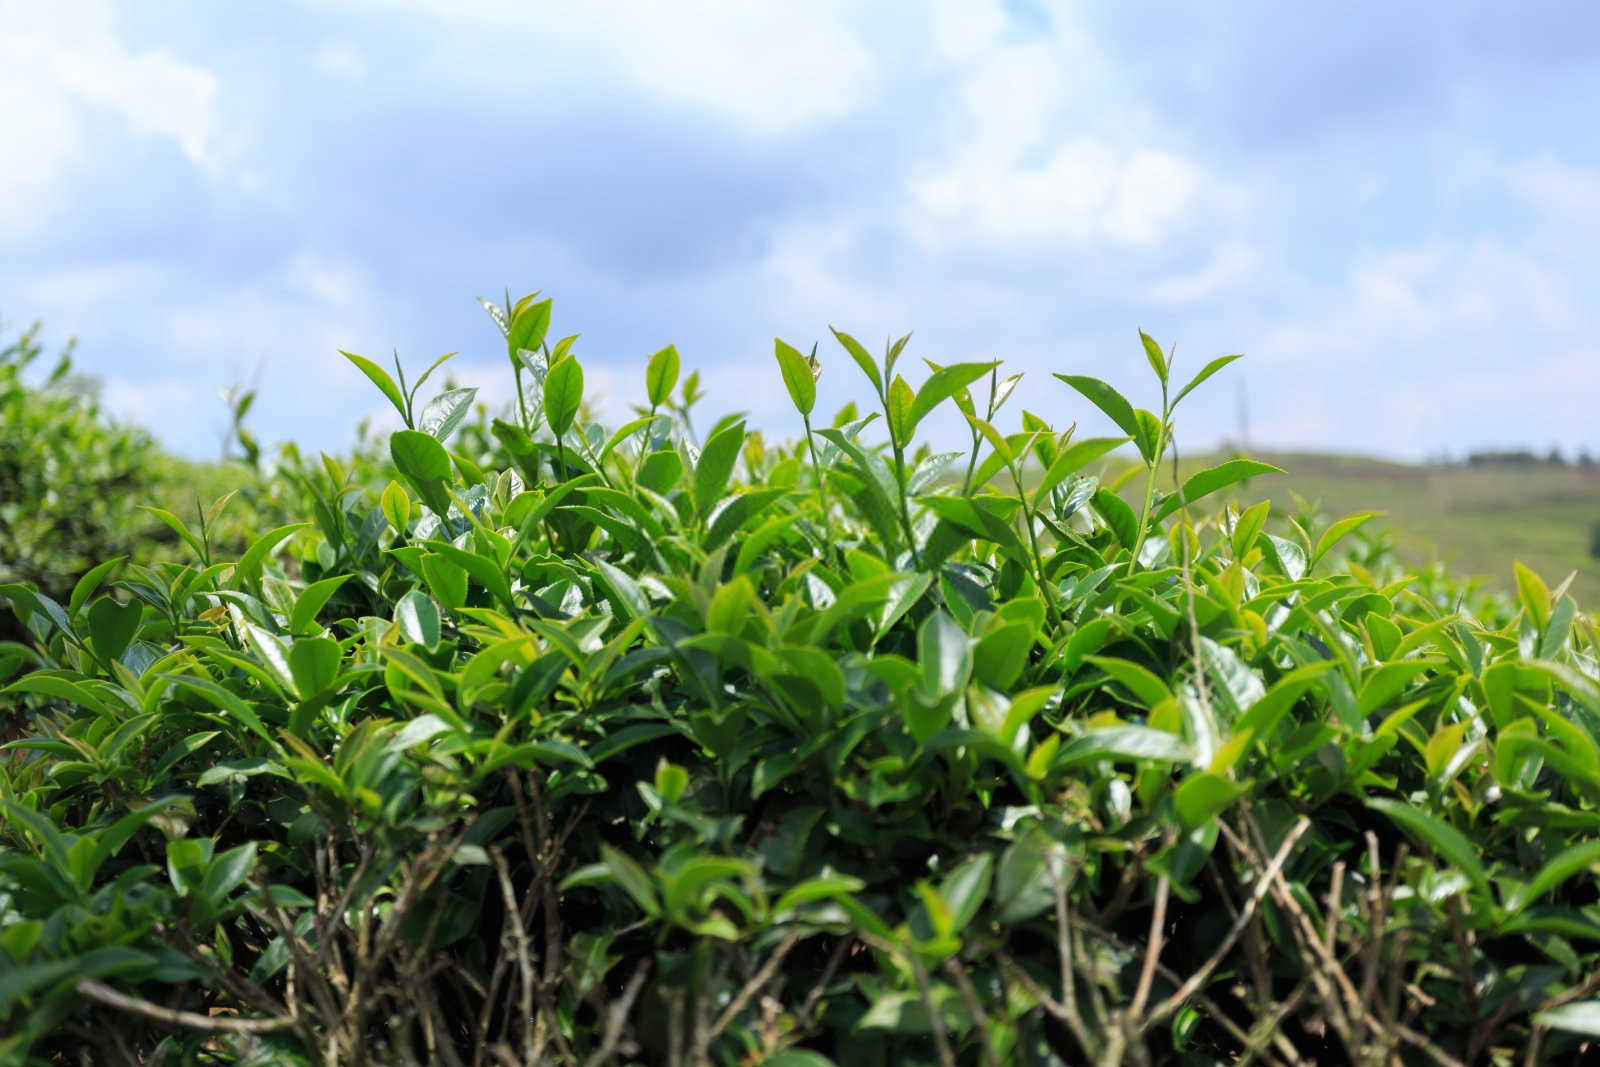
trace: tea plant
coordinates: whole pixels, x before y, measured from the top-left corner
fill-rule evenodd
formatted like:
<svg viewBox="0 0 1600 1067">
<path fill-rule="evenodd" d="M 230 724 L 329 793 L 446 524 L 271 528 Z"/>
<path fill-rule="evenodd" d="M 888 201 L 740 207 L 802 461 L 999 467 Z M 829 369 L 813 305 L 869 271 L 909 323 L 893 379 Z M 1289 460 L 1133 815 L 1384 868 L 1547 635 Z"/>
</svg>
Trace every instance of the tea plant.
<svg viewBox="0 0 1600 1067">
<path fill-rule="evenodd" d="M 136 508 L 159 478 L 155 445 L 142 431 L 110 426 L 101 420 L 92 382 L 74 376 L 70 346 L 59 355 L 51 372 L 36 386 L 23 379 L 43 353 L 37 324 L 0 348 L 0 582 L 30 582 L 63 597 L 77 575 L 108 556 L 130 552 L 145 533 Z M 18 638 L 13 617 L 0 618 L 0 638 Z"/>
<path fill-rule="evenodd" d="M 450 388 L 418 406 L 423 381 L 350 355 L 401 415 L 381 489 L 334 460 L 301 475 L 307 512 L 227 552 L 173 515 L 190 560 L 95 565 L 58 597 L 17 582 L 0 588 L 30 639 L 0 646 L 0 683 L 27 723 L 0 762 L 0 1058 L 32 1063 L 675 1064 L 1460 1063 L 1569 1062 L 1600 1029 L 1596 864 L 1600 864 L 1600 634 L 1564 592 L 1519 566 L 1516 605 L 1469 593 L 1440 573 L 1397 574 L 1356 515 L 1333 522 L 1225 504 L 1225 489 L 1277 470 L 1243 458 L 1172 481 L 1177 406 L 1233 356 L 1180 379 L 1166 350 L 1140 335 L 1162 402 L 1145 411 L 1102 380 L 1062 374 L 1120 433 L 1083 439 L 1031 411 L 999 428 L 1018 381 L 991 363 L 934 364 L 918 386 L 899 370 L 906 338 L 876 357 L 847 333 L 834 332 L 880 409 L 814 425 L 819 354 L 777 341 L 775 373 L 795 405 L 800 441 L 772 446 L 734 417 L 691 430 L 699 383 L 669 347 L 648 360 L 639 417 L 611 431 L 588 418 L 575 336 L 549 343 L 550 300 L 485 305 L 506 342 L 518 404 L 504 419 L 471 418 L 472 392 Z M 951 403 L 973 431 L 968 452 L 934 454 L 916 438 L 924 418 Z M 1102 484 L 1099 461 L 1131 443 L 1139 484 Z"/>
</svg>

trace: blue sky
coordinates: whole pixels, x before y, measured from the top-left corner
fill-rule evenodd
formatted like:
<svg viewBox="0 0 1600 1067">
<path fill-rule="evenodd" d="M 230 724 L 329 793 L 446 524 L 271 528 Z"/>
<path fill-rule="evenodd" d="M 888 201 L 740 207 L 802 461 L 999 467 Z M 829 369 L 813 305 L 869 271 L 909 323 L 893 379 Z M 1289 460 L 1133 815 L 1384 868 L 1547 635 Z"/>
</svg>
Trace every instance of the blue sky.
<svg viewBox="0 0 1600 1067">
<path fill-rule="evenodd" d="M 1600 450 L 1600 148 L 1591 131 L 1600 88 L 1600 7 L 1583 3 L 1390 3 L 1056 4 L 1019 0 L 903 4 L 445 0 L 196 3 L 0 0 L 0 318 L 12 329 L 41 318 L 52 341 L 78 336 L 80 368 L 102 380 L 106 405 L 188 455 L 215 455 L 224 416 L 217 386 L 258 384 L 257 435 L 338 450 L 383 402 L 336 349 L 421 364 L 455 349 L 454 376 L 497 404 L 510 390 L 497 333 L 472 298 L 541 289 L 555 298 L 555 331 L 573 333 L 601 412 L 615 418 L 641 397 L 643 360 L 670 341 L 707 380 L 711 411 L 742 410 L 777 433 L 794 429 L 771 354 L 774 334 L 807 348 L 833 325 L 874 340 L 915 330 L 909 354 L 939 361 L 1000 358 L 1028 375 L 1023 404 L 1056 423 L 1108 428 L 1049 373 L 1095 373 L 1153 405 L 1136 328 L 1176 345 L 1180 369 L 1232 351 L 1248 358 L 1188 401 L 1178 440 L 1199 449 L 1233 433 L 1244 388 L 1253 444 L 1424 457 L 1488 446 Z M 822 347 L 821 406 L 860 396 L 855 369 L 830 339 Z"/>
</svg>

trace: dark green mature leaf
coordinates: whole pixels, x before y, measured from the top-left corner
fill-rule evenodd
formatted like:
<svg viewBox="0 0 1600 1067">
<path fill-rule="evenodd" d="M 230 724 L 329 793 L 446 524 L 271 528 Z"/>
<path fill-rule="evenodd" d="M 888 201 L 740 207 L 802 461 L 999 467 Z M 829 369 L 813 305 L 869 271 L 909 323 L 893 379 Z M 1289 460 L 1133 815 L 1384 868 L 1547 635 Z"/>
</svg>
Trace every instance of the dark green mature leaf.
<svg viewBox="0 0 1600 1067">
<path fill-rule="evenodd" d="M 650 605 L 645 593 L 628 573 L 602 559 L 592 561 L 602 580 L 609 590 L 615 603 L 631 618 L 644 618 L 650 616 Z"/>
<path fill-rule="evenodd" d="M 123 605 L 108 596 L 99 599 L 90 606 L 88 614 L 88 628 L 91 641 L 97 653 L 107 661 L 119 659 L 137 633 L 143 612 L 143 604 L 136 600 Z"/>
<path fill-rule="evenodd" d="M 997 919 L 1003 923 L 1022 923 L 1040 914 L 1054 905 L 1056 880 L 1066 878 L 1064 851 L 1036 822 L 1007 847 L 998 863 L 993 890 Z"/>
<path fill-rule="evenodd" d="M 971 923 L 988 896 L 994 869 L 994 857 L 986 853 L 971 858 L 956 867 L 941 882 L 939 890 L 950 911 L 952 933 L 958 935 Z"/>
<path fill-rule="evenodd" d="M 864 448 L 836 429 L 820 429 L 816 432 L 850 458 L 863 475 L 863 488 L 869 499 L 873 515 L 890 518 L 888 522 L 876 522 L 876 528 L 887 545 L 898 541 L 892 517 L 899 491 L 898 484 L 883 457 L 873 451 Z"/>
<path fill-rule="evenodd" d="M 1509 916 L 1514 916 L 1524 910 L 1531 903 L 1552 892 L 1577 875 L 1600 866 L 1600 841 L 1588 841 L 1570 846 L 1549 859 L 1531 880 L 1508 896 L 1504 904 Z"/>
<path fill-rule="evenodd" d="M 1488 875 L 1478 856 L 1478 851 L 1461 832 L 1434 816 L 1411 804 L 1393 798 L 1372 798 L 1367 800 L 1367 806 L 1383 814 L 1419 839 L 1441 857 L 1462 873 L 1473 887 L 1488 896 L 1489 891 Z"/>
<path fill-rule="evenodd" d="M 603 865 L 617 885 L 625 891 L 646 914 L 653 917 L 661 913 L 661 903 L 651 879 L 642 867 L 630 857 L 609 845 L 601 845 L 600 850 Z"/>
</svg>

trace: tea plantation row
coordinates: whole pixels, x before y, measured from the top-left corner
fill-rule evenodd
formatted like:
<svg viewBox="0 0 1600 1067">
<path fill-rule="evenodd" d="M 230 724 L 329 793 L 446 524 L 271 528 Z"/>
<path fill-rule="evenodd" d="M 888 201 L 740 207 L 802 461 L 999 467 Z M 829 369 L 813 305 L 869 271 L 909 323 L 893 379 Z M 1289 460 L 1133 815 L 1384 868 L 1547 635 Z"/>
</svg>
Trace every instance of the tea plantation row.
<svg viewBox="0 0 1600 1067">
<path fill-rule="evenodd" d="M 351 355 L 406 423 L 381 453 L 239 477 L 247 491 L 186 519 L 169 507 L 134 513 L 111 485 L 91 483 L 109 537 L 152 515 L 170 543 L 107 543 L 102 559 L 57 558 L 0 586 L 16 623 L 0 667 L 0 1063 L 886 1065 L 890 1064 L 1571 1063 L 1600 1035 L 1600 634 L 1567 594 L 1519 567 L 1517 604 L 1468 593 L 1440 572 L 1404 573 L 1361 536 L 1365 514 L 1334 521 L 1226 506 L 1228 488 L 1276 469 L 1240 458 L 1173 482 L 1175 409 L 1232 356 L 1184 376 L 1141 334 L 1161 406 L 1143 411 L 1105 382 L 1068 373 L 1028 389 L 1040 407 L 1075 390 L 1104 413 L 1107 436 L 1079 436 L 1015 406 L 1016 378 L 985 362 L 907 370 L 904 338 L 877 357 L 841 332 L 827 372 L 865 374 L 879 409 L 813 424 L 819 357 L 777 342 L 773 375 L 795 403 L 797 443 L 773 446 L 735 417 L 694 431 L 698 384 L 669 346 L 647 362 L 638 418 L 612 431 L 588 419 L 573 338 L 549 339 L 549 299 L 486 307 L 505 338 L 518 407 L 490 420 L 468 388 L 438 391 Z M 10 495 L 78 492 L 72 450 L 105 450 L 109 429 L 19 378 L 13 361 L 0 401 L 43 422 L 76 417 L 80 440 L 54 443 L 49 471 L 6 435 L 0 561 L 40 550 Z M 936 455 L 916 440 L 923 419 L 948 404 L 967 418 L 970 450 Z M 1096 461 L 1123 446 L 1143 460 L 1131 485 L 1100 485 Z"/>
</svg>

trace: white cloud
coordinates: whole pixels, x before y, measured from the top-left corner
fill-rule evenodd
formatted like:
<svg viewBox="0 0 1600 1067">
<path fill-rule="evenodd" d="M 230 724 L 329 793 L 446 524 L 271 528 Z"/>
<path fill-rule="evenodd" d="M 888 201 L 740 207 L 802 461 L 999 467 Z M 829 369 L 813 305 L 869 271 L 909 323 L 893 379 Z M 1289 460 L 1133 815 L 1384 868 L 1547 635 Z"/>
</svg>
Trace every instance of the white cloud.
<svg viewBox="0 0 1600 1067">
<path fill-rule="evenodd" d="M 991 46 L 1007 29 L 1009 22 L 1002 3 L 997 0 L 936 0 L 932 7 L 932 36 L 937 55 L 942 59 L 959 62 L 973 59 Z"/>
<path fill-rule="evenodd" d="M 1175 155 L 1147 149 L 1122 150 L 1098 139 L 1083 138 L 1058 147 L 1042 167 L 978 156 L 955 160 L 945 168 L 913 180 L 911 229 L 926 247 L 941 248 L 966 244 L 1007 251 L 1029 251 L 1052 246 L 1102 243 L 1133 248 L 1149 248 L 1183 226 L 1204 189 L 1205 177 L 1197 166 Z"/>
<path fill-rule="evenodd" d="M 313 66 L 322 73 L 332 78 L 348 81 L 361 81 L 366 77 L 368 70 L 365 58 L 359 49 L 349 43 L 328 43 L 316 48 L 311 57 Z"/>
<path fill-rule="evenodd" d="M 217 76 L 209 70 L 179 59 L 163 48 L 134 52 L 117 40 L 113 6 L 100 0 L 62 0 L 50 3 L 0 2 L 0 20 L 7 28 L 0 36 L 0 141 L 12 147 L 0 172 L 0 235 L 15 239 L 44 232 L 48 223 L 70 208 L 60 200 L 60 184 L 73 170 L 84 167 L 115 168 L 116 162 L 93 153 L 88 141 L 88 121 L 98 115 L 115 115 L 133 134 L 172 140 L 190 163 L 214 175 L 231 158 L 238 145 L 219 112 Z"/>
<path fill-rule="evenodd" d="M 830 0 L 802 5 L 729 3 L 724 0 L 595 0 L 550 11 L 515 0 L 346 0 L 345 7 L 391 15 L 398 11 L 424 15 L 447 27 L 466 31 L 457 39 L 482 57 L 486 34 L 493 34 L 496 48 L 519 56 L 516 72 L 522 87 L 538 85 L 565 92 L 621 82 L 649 99 L 668 102 L 732 123 L 754 136 L 775 135 L 849 115 L 874 93 L 878 85 L 878 65 L 858 29 L 859 12 L 843 0 Z"/>
<path fill-rule="evenodd" d="M 1167 307 L 1190 305 L 1237 293 L 1251 285 L 1261 283 L 1264 258 L 1260 250 L 1252 245 L 1228 242 L 1217 248 L 1207 263 L 1197 271 L 1168 277 L 1154 283 L 1145 290 L 1145 297 L 1152 302 Z"/>
</svg>

